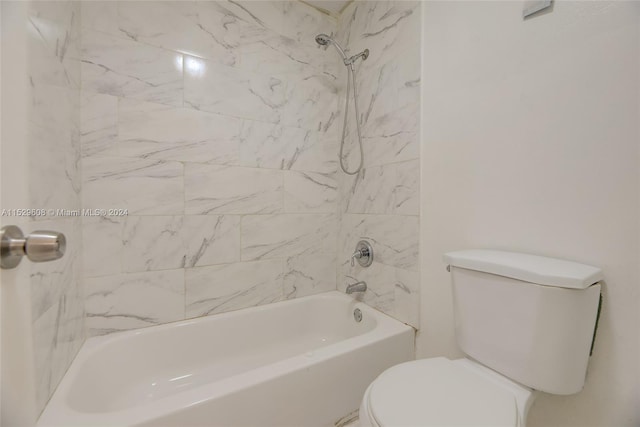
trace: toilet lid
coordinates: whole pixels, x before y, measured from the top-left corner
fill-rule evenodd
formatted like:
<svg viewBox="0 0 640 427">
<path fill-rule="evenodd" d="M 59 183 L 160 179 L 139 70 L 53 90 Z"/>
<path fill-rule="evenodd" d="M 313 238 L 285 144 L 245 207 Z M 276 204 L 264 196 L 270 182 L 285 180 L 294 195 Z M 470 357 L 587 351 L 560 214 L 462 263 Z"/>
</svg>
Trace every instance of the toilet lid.
<svg viewBox="0 0 640 427">
<path fill-rule="evenodd" d="M 517 426 L 517 409 L 514 395 L 490 380 L 446 358 L 433 358 L 409 362 L 394 366 L 381 374 L 371 386 L 369 397 L 369 409 L 376 422 L 382 426 L 511 426 Z"/>
</svg>

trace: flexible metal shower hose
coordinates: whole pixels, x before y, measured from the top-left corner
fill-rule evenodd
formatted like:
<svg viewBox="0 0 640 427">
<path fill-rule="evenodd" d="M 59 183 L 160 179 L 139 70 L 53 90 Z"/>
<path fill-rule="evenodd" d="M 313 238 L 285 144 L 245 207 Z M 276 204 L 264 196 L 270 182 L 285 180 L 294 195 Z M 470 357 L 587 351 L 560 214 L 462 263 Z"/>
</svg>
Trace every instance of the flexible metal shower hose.
<svg viewBox="0 0 640 427">
<path fill-rule="evenodd" d="M 345 103 L 345 112 L 342 135 L 339 155 L 341 168 L 347 175 L 356 175 L 362 170 L 364 162 L 364 157 L 361 133 L 357 96 L 357 88 L 354 68 L 352 63 L 348 65 L 347 87 Z M 349 103 L 349 95 L 352 78 L 353 80 L 353 93 L 356 125 L 360 152 L 360 162 L 358 168 L 352 172 L 348 171 L 344 163 L 344 158 L 343 153 L 348 119 Z"/>
</svg>

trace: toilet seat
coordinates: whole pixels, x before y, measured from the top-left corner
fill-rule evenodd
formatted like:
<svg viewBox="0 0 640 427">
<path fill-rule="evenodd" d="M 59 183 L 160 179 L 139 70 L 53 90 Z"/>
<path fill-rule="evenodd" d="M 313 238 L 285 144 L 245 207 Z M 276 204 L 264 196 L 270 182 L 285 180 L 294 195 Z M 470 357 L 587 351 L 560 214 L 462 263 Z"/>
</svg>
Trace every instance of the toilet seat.
<svg viewBox="0 0 640 427">
<path fill-rule="evenodd" d="M 504 426 L 514 427 L 518 425 L 518 412 L 515 395 L 504 387 L 462 364 L 445 358 L 433 358 L 413 361 L 394 366 L 381 374 L 368 388 L 363 401 L 361 418 L 367 417 L 370 423 L 383 427 L 400 426 Z"/>
</svg>

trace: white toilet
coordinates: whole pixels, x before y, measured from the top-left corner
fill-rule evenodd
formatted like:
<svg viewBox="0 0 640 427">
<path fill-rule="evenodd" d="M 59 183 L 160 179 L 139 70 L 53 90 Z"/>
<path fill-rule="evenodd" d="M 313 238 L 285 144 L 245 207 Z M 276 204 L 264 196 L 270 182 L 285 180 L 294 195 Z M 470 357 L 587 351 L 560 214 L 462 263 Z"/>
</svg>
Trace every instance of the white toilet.
<svg viewBox="0 0 640 427">
<path fill-rule="evenodd" d="M 563 395 L 578 393 L 583 387 L 599 310 L 601 270 L 590 266 L 556 259 L 511 252 L 488 250 L 467 250 L 448 253 L 444 256 L 452 275 L 456 336 L 459 346 L 468 358 L 453 360 L 441 357 L 411 361 L 387 369 L 367 388 L 360 409 L 360 425 L 384 427 L 411 426 L 525 426 L 527 414 L 537 391 Z"/>
</svg>

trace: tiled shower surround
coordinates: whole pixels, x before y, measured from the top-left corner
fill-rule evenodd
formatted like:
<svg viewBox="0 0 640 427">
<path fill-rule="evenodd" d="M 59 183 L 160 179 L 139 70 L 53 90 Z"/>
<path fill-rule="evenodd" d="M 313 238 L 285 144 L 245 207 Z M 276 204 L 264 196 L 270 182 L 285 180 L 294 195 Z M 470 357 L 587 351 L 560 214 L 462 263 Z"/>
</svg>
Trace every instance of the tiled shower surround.
<svg viewBox="0 0 640 427">
<path fill-rule="evenodd" d="M 395 54 L 397 43 L 415 43 L 420 33 L 418 4 L 405 2 L 364 2 L 351 4 L 340 21 L 297 1 L 269 2 L 91 2 L 82 4 L 82 137 L 83 207 L 93 209 L 126 209 L 129 215 L 83 218 L 84 274 L 88 334 L 95 335 L 219 313 L 345 287 L 346 282 L 365 279 L 370 287 L 363 300 L 391 315 L 417 326 L 418 300 L 418 133 L 420 56 L 401 58 Z M 361 177 L 345 179 L 337 164 L 346 79 L 345 70 L 335 51 L 317 46 L 314 39 L 317 33 L 333 34 L 353 52 L 368 46 L 371 58 L 359 66 L 358 74 L 367 170 Z M 348 267 L 347 260 L 360 237 L 373 241 L 377 262 L 369 270 Z M 347 146 L 356 147 L 351 134 Z"/>
<path fill-rule="evenodd" d="M 343 290 L 348 282 L 366 279 L 370 290 L 356 297 L 409 324 L 418 326 L 418 186 L 419 2 L 353 2 L 337 20 L 297 1 L 114 2 L 34 2 L 30 16 L 29 67 L 31 87 L 30 136 L 32 161 L 51 166 L 30 176 L 33 205 L 42 208 L 126 210 L 127 215 L 38 218 L 38 227 L 64 231 L 68 240 L 67 254 L 60 262 L 31 265 L 32 303 L 38 410 L 44 407 L 86 337 L 218 313 L 336 289 Z M 369 47 L 371 56 L 356 66 L 366 169 L 355 178 L 339 172 L 338 159 L 347 71 L 334 50 L 318 46 L 313 39 L 319 32 L 333 35 L 352 54 Z M 372 241 L 376 260 L 371 268 L 350 267 L 348 261 L 358 239 Z M 352 115 L 346 149 L 350 169 L 358 161 Z"/>
<path fill-rule="evenodd" d="M 85 280 L 87 325 L 91 335 L 203 316 L 336 289 L 337 197 L 336 112 L 340 82 L 337 76 L 340 63 L 320 50 L 313 39 L 318 32 L 335 32 L 336 20 L 299 2 L 92 2 L 83 4 L 82 61 L 83 103 L 83 207 L 96 209 L 127 208 L 128 215 L 84 219 Z"/>
<path fill-rule="evenodd" d="M 369 1 L 354 1 L 341 13 L 337 37 L 342 46 L 348 46 L 350 55 L 368 48 L 370 52 L 369 58 L 357 65 L 356 72 L 360 118 L 365 160 L 365 170 L 356 176 L 338 173 L 340 194 L 339 203 L 338 290 L 344 290 L 347 283 L 365 279 L 369 287 L 362 297 L 366 303 L 417 328 L 419 321 L 419 168 L 421 45 L 420 2 L 400 1 L 383 2 Z M 375 262 L 369 267 L 351 266 L 349 259 L 357 241 L 363 238 L 373 243 Z M 352 121 L 347 139 L 349 171 L 355 170 L 359 161 L 355 125 Z M 343 66 L 341 80 L 347 77 Z"/>
<path fill-rule="evenodd" d="M 80 48 L 80 3 L 67 1 L 50 2 L 29 2 L 26 22 L 27 38 L 28 107 L 27 114 L 27 151 L 29 171 L 26 175 L 31 207 L 47 211 L 54 209 L 79 210 L 81 205 L 80 154 L 80 64 L 77 60 Z M 30 278 L 31 308 L 36 399 L 37 410 L 42 409 L 65 373 L 84 340 L 84 309 L 81 274 L 81 219 L 77 217 L 50 215 L 48 211 L 46 216 L 35 216 L 22 230 L 25 234 L 35 230 L 54 230 L 64 233 L 67 239 L 66 255 L 57 262 L 37 263 L 23 261 L 19 268 L 28 270 Z"/>
</svg>

